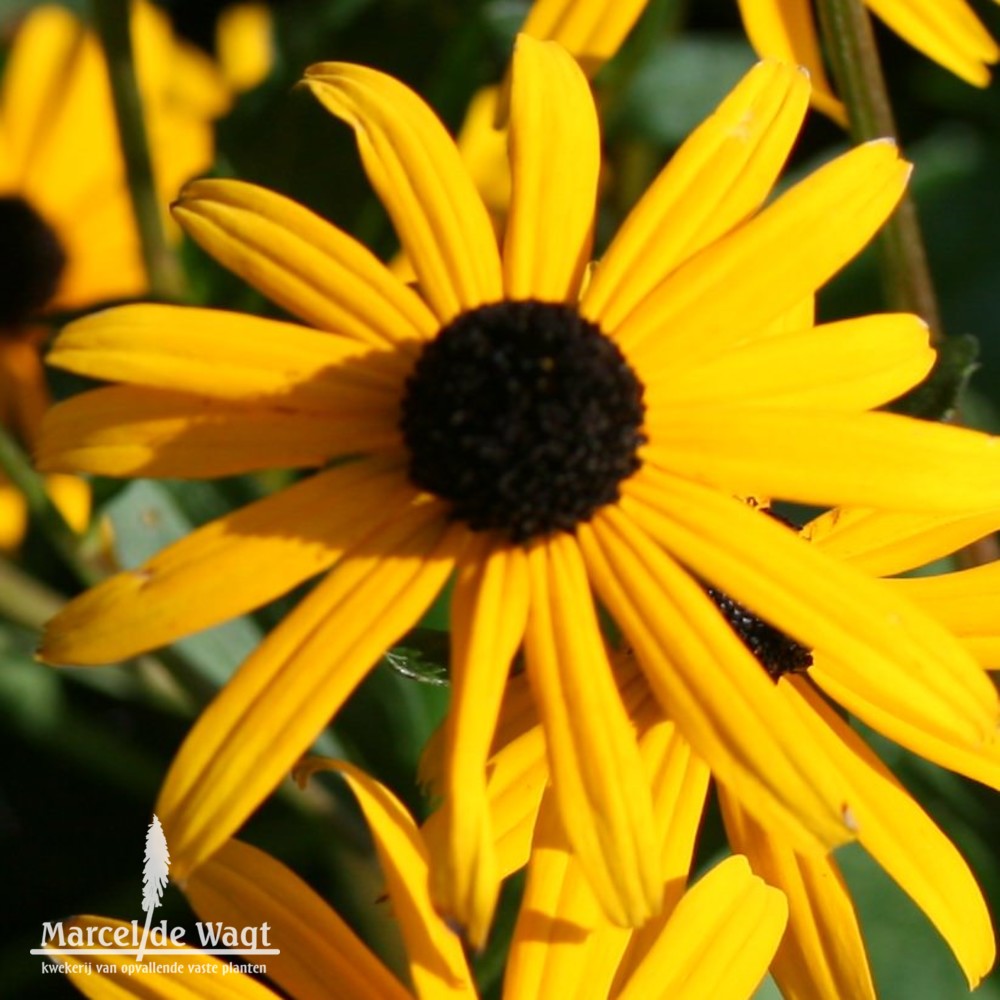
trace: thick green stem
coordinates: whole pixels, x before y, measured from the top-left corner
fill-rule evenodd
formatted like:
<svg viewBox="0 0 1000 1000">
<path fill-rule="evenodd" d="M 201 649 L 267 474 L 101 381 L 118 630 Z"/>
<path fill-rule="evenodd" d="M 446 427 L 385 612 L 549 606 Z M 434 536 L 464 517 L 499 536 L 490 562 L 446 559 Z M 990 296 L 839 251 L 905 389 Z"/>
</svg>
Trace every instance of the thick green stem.
<svg viewBox="0 0 1000 1000">
<path fill-rule="evenodd" d="M 859 142 L 888 137 L 897 139 L 896 128 L 868 13 L 861 0 L 817 0 L 824 39 L 838 90 L 848 110 L 852 138 Z M 934 343 L 943 338 L 940 315 L 914 204 L 907 194 L 882 231 L 880 242 L 884 287 L 890 308 L 917 313 L 929 324 Z"/>
<path fill-rule="evenodd" d="M 168 300 L 183 298 L 183 278 L 177 259 L 167 241 L 155 183 L 141 100 L 136 77 L 130 28 L 130 0 L 92 0 L 96 22 L 105 52 L 116 116 L 129 187 L 151 293 L 156 298 Z"/>
<path fill-rule="evenodd" d="M 37 631 L 65 604 L 63 598 L 46 587 L 4 558 L 0 556 L 0 616 L 27 628 Z"/>
</svg>

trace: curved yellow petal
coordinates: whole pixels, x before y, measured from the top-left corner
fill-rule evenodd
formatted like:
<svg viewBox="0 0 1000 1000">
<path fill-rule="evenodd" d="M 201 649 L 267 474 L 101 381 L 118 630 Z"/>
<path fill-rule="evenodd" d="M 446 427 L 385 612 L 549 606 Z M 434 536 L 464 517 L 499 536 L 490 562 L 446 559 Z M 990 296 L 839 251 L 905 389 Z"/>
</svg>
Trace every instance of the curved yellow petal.
<svg viewBox="0 0 1000 1000">
<path fill-rule="evenodd" d="M 948 630 L 959 637 L 974 653 L 981 665 L 989 669 L 1000 669 L 1000 623 L 996 611 L 1000 603 L 1000 561 L 942 575 L 886 581 L 886 585 L 924 609 L 927 613 L 942 622 Z"/>
<path fill-rule="evenodd" d="M 815 23 L 811 0 L 737 0 L 749 41 L 760 56 L 803 66 L 808 70 L 812 84 L 812 102 L 815 107 L 843 126 L 847 125 L 846 109 L 834 95 L 826 74 Z"/>
<path fill-rule="evenodd" d="M 91 491 L 87 482 L 79 477 L 62 474 L 53 474 L 45 477 L 45 490 L 70 527 L 80 535 L 85 532 L 90 522 L 91 506 Z"/>
<path fill-rule="evenodd" d="M 258 186 L 234 180 L 198 180 L 186 186 L 172 211 L 185 230 L 213 257 L 273 301 L 311 325 L 372 346 L 398 345 L 432 336 L 438 327 L 434 318 L 415 292 L 399 282 L 365 246 L 292 200 Z"/>
<path fill-rule="evenodd" d="M 819 516 L 803 527 L 801 535 L 827 553 L 871 575 L 885 576 L 916 568 L 948 555 L 1000 528 L 1000 508 L 970 514 L 962 513 L 947 514 L 837 507 Z"/>
<path fill-rule="evenodd" d="M 590 258 L 601 155 L 597 114 L 587 81 L 573 59 L 555 43 L 538 41 L 526 35 L 520 35 L 514 51 L 509 136 L 512 194 L 503 248 L 504 285 L 507 298 L 575 302 L 584 270 Z"/>
<path fill-rule="evenodd" d="M 764 976 L 785 928 L 788 910 L 784 895 L 752 874 L 744 857 L 734 857 L 722 862 L 685 894 L 664 930 L 616 996 L 622 1000 L 748 1000 Z"/>
<path fill-rule="evenodd" d="M 852 839 L 842 814 L 845 786 L 841 777 L 785 703 L 785 687 L 774 684 L 721 617 L 699 585 L 646 535 L 617 511 L 607 507 L 589 524 L 578 527 L 579 540 L 597 593 L 634 648 L 638 660 L 655 695 L 687 741 L 721 781 L 739 789 L 739 794 L 789 838 L 803 854 L 821 852 Z"/>
<path fill-rule="evenodd" d="M 854 787 L 846 803 L 857 831 L 858 840 L 931 920 L 955 954 L 973 989 L 994 963 L 996 946 L 989 911 L 974 877 L 961 855 L 858 735 L 809 684 L 795 678 L 791 685 L 797 697 L 789 699 L 803 719 L 810 719 L 817 739 L 835 759 Z"/>
<path fill-rule="evenodd" d="M 971 84 L 984 87 L 989 83 L 990 73 L 987 66 L 1000 60 L 1000 49 L 966 0 L 867 0 L 867 4 L 876 15 L 905 40 L 936 62 Z"/>
<path fill-rule="evenodd" d="M 973 660 L 944 628 L 908 603 L 898 599 L 881 583 L 825 556 L 780 524 L 736 500 L 679 479 L 649 473 L 635 477 L 625 485 L 624 509 L 652 536 L 695 574 L 824 658 L 825 671 L 856 693 L 858 701 L 868 701 L 935 737 L 950 739 L 967 746 L 982 746 L 994 737 L 1000 712 L 996 691 Z"/>
<path fill-rule="evenodd" d="M 689 478 L 740 495 L 754 494 L 814 504 L 893 508 L 902 511 L 969 514 L 1000 506 L 1000 438 L 979 432 L 883 412 L 857 413 L 799 410 L 791 420 L 786 409 L 769 404 L 764 406 L 696 408 L 660 406 L 646 417 L 651 444 L 646 449 L 650 462 Z"/>
<path fill-rule="evenodd" d="M 668 366 L 651 375 L 644 373 L 645 404 L 653 410 L 662 399 L 664 407 L 755 405 L 855 411 L 862 411 L 888 403 L 919 382 L 932 368 L 936 354 L 929 344 L 927 326 L 915 316 L 900 314 L 863 317 L 782 334 L 745 344 L 693 366 Z"/>
<path fill-rule="evenodd" d="M 781 836 L 768 834 L 724 787 L 718 786 L 719 798 L 728 839 L 733 851 L 746 856 L 753 870 L 770 885 L 783 891 L 790 907 L 788 927 L 771 966 L 771 971 L 787 1000 L 875 1000 L 876 996 L 863 938 L 854 905 L 833 856 L 804 857 L 796 854 L 785 845 Z"/>
<path fill-rule="evenodd" d="M 588 997 L 606 997 L 622 952 L 629 941 L 630 930 L 612 925 L 605 916 L 596 900 L 581 866 L 566 838 L 554 794 L 551 789 L 543 801 L 529 863 L 527 880 L 505 972 L 503 997 L 509 1000 L 530 997 L 540 998 L 557 996 L 573 1000 L 584 1000 Z"/>
<path fill-rule="evenodd" d="M 304 83 L 327 109 L 354 129 L 366 173 L 394 223 L 403 248 L 417 275 L 420 287 L 441 323 L 447 323 L 460 312 L 502 299 L 500 259 L 490 219 L 454 144 L 439 119 L 417 94 L 391 77 L 370 68 L 344 63 L 321 63 L 307 68 Z"/>
<path fill-rule="evenodd" d="M 793 67 L 771 62 L 754 67 L 711 115 L 686 140 L 631 211 L 594 272 L 581 304 L 582 312 L 608 331 L 617 329 L 629 314 L 676 268 L 754 213 L 770 192 L 797 137 L 807 107 L 809 81 Z"/>
<path fill-rule="evenodd" d="M 388 514 L 390 518 L 354 545 L 334 571 L 279 625 L 233 676 L 190 731 L 168 773 L 156 807 L 171 847 L 174 874 L 182 878 L 221 845 L 282 779 L 386 648 L 416 621 L 446 581 L 453 568 L 464 530 L 445 523 L 441 508 L 431 502 Z"/>
<path fill-rule="evenodd" d="M 313 413 L 395 409 L 413 358 L 408 353 L 374 349 L 289 323 L 218 310 L 166 305 L 129 305 L 89 315 L 66 326 L 47 355 L 48 364 L 94 378 L 248 404 L 257 403 Z"/>
<path fill-rule="evenodd" d="M 432 873 L 434 895 L 439 908 L 467 928 L 469 942 L 476 947 L 484 946 L 499 889 L 500 876 L 496 862 L 487 788 L 486 767 L 507 676 L 524 634 L 530 597 L 527 563 L 523 550 L 491 535 L 481 535 L 475 538 L 459 561 L 451 609 L 452 637 L 451 702 L 444 726 L 443 803 L 441 809 L 443 852 Z"/>
<path fill-rule="evenodd" d="M 395 915 L 406 946 L 415 992 L 421 1000 L 476 999 L 476 989 L 463 953 L 460 939 L 435 911 L 430 894 L 429 857 L 417 827 L 402 805 L 389 790 L 349 763 L 331 761 L 329 767 L 342 775 L 357 798 L 373 836 Z"/>
<path fill-rule="evenodd" d="M 532 4 L 521 31 L 534 38 L 556 41 L 577 59 L 588 76 L 592 76 L 609 59 L 614 55 L 647 5 L 648 0 L 616 0 L 610 3 L 605 0 L 537 0 Z"/>
<path fill-rule="evenodd" d="M 879 140 L 856 148 L 818 169 L 751 220 L 722 237 L 677 268 L 618 325 L 605 327 L 630 355 L 640 350 L 649 365 L 683 358 L 687 364 L 726 351 L 730 346 L 753 336 L 788 309 L 817 291 L 867 244 L 888 217 L 903 194 L 910 171 L 892 141 Z"/>
<path fill-rule="evenodd" d="M 644 776 L 636 741 L 606 657 L 584 566 L 575 538 L 558 533 L 535 545 L 529 552 L 532 597 L 525 642 L 528 675 L 545 732 L 553 786 L 568 839 L 609 919 L 622 926 L 638 926 L 659 910 L 662 884 L 648 782 Z"/>
<path fill-rule="evenodd" d="M 334 564 L 346 549 L 389 512 L 403 508 L 413 495 L 396 468 L 361 461 L 323 472 L 205 525 L 153 557 L 140 567 L 117 574 L 71 601 L 46 627 L 39 654 L 46 662 L 61 664 L 93 664 L 113 662 L 168 643 L 259 607 Z"/>
<path fill-rule="evenodd" d="M 36 443 L 45 414 L 52 404 L 40 352 L 47 333 L 40 329 L 32 329 L 15 336 L 0 336 L 0 422 L 30 449 Z"/>
<path fill-rule="evenodd" d="M 267 408 L 241 405 L 179 393 L 116 385 L 83 393 L 53 407 L 48 413 L 34 458 L 40 471 L 78 471 L 113 476 L 144 476 L 152 478 L 212 478 L 264 469 L 316 467 L 337 456 L 396 449 L 400 446 L 396 415 L 390 408 L 382 413 L 363 413 L 360 418 L 288 411 L 277 405 Z"/>
<path fill-rule="evenodd" d="M 167 942 L 168 954 L 157 956 L 158 962 L 136 963 L 135 955 L 109 951 L 95 952 L 92 959 L 66 954 L 55 959 L 66 963 L 72 970 L 66 974 L 80 992 L 93 1000 L 126 1000 L 131 997 L 140 997 L 146 1000 L 276 1000 L 276 995 L 262 983 L 242 973 L 233 971 L 227 962 L 193 948 Z M 127 931 L 131 940 L 134 925 L 118 920 L 93 916 L 79 916 L 61 922 L 65 935 L 77 928 L 83 935 L 98 934 L 105 928 L 109 939 L 119 928 Z"/>
<path fill-rule="evenodd" d="M 267 923 L 272 944 L 281 954 L 266 957 L 267 977 L 292 996 L 301 998 L 325 996 L 333 983 L 341 1000 L 407 1000 L 412 996 L 341 918 L 305 882 L 276 859 L 249 844 L 231 839 L 186 879 L 183 889 L 200 920 L 236 927 L 259 927 Z"/>
</svg>

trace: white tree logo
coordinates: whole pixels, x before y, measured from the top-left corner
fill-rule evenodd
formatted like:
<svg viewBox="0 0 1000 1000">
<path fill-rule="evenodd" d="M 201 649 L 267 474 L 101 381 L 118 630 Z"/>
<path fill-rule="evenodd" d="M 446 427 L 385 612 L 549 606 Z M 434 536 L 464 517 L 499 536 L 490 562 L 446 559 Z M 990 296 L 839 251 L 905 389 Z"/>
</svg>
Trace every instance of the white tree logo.
<svg viewBox="0 0 1000 1000">
<path fill-rule="evenodd" d="M 154 909 L 159 906 L 163 891 L 167 884 L 170 860 L 166 839 L 158 817 L 154 814 L 146 835 L 144 857 L 142 907 L 146 914 L 143 936 L 136 957 L 137 962 L 142 960 L 147 941 Z"/>
</svg>

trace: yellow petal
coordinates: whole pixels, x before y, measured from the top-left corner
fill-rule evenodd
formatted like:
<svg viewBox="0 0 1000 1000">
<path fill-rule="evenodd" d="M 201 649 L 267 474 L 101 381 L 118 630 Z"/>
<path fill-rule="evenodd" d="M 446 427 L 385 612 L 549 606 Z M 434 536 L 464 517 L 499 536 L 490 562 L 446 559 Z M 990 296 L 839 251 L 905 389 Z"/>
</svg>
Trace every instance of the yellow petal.
<svg viewBox="0 0 1000 1000">
<path fill-rule="evenodd" d="M 978 20 L 969 4 L 962 0 L 867 0 L 869 6 L 889 27 L 912 45 L 949 70 L 968 82 L 983 87 L 989 83 L 990 73 L 985 64 L 995 63 L 1000 57 L 1000 50 L 983 24 Z"/>
<path fill-rule="evenodd" d="M 640 736 L 640 748 L 653 790 L 655 815 L 661 831 L 663 867 L 664 871 L 663 908 L 658 915 L 634 931 L 618 967 L 617 978 L 621 982 L 634 971 L 662 932 L 684 894 L 705 807 L 711 773 L 706 763 L 695 753 L 674 722 L 662 719 L 662 712 L 658 712 L 661 718 Z"/>
<path fill-rule="evenodd" d="M 314 467 L 336 456 L 397 448 L 400 440 L 393 411 L 341 419 L 273 408 L 253 407 L 172 392 L 118 386 L 89 391 L 55 406 L 47 416 L 35 457 L 41 471 L 78 471 L 113 476 L 144 476 L 152 478 L 212 478 L 264 469 Z"/>
<path fill-rule="evenodd" d="M 281 953 L 266 958 L 267 977 L 293 997 L 325 996 L 333 983 L 341 1000 L 407 1000 L 410 994 L 344 921 L 296 874 L 265 852 L 236 840 L 227 841 L 215 855 L 189 875 L 183 889 L 201 922 L 221 922 L 232 927 L 261 927 L 266 922 L 271 943 Z"/>
<path fill-rule="evenodd" d="M 512 179 L 512 196 L 503 253 L 505 295 L 513 299 L 534 299 L 554 302 L 575 301 L 584 269 L 590 258 L 600 160 L 600 139 L 596 111 L 586 79 L 571 57 L 555 43 L 543 43 L 523 34 L 516 43 L 513 65 L 509 142 Z"/>
<path fill-rule="evenodd" d="M 810 0 L 738 0 L 738 4 L 749 39 L 759 56 L 802 66 L 808 70 L 812 84 L 812 102 L 815 107 L 843 126 L 847 126 L 847 113 L 840 101 L 836 99 L 826 75 Z"/>
<path fill-rule="evenodd" d="M 357 798 L 373 836 L 390 898 L 405 943 L 416 994 L 421 1000 L 476 999 L 476 991 L 459 938 L 437 914 L 431 900 L 429 858 L 417 827 L 402 805 L 389 790 L 347 762 L 330 761 L 329 768 L 342 774 Z"/>
<path fill-rule="evenodd" d="M 748 1000 L 763 977 L 784 931 L 787 918 L 787 904 L 782 893 L 751 874 L 745 858 L 733 857 L 716 866 L 685 895 L 665 929 L 617 995 L 622 1000 Z"/>
<path fill-rule="evenodd" d="M 521 31 L 535 38 L 556 41 L 578 60 L 586 73 L 591 76 L 609 59 L 614 55 L 645 8 L 648 0 L 617 0 L 613 4 L 603 0 L 537 0 L 532 5 Z"/>
<path fill-rule="evenodd" d="M 748 338 L 820 288 L 868 243 L 902 197 L 910 170 L 892 142 L 881 140 L 863 145 L 821 167 L 748 222 L 724 236 L 672 272 L 617 326 L 604 325 L 630 354 L 640 349 L 648 359 L 682 358 L 689 364 L 704 356 L 715 355 Z"/>
<path fill-rule="evenodd" d="M 864 943 L 855 908 L 837 865 L 831 856 L 802 857 L 789 850 L 780 836 L 771 835 L 744 810 L 737 799 L 720 786 L 718 792 L 728 839 L 734 852 L 747 856 L 753 871 L 770 885 L 784 892 L 789 906 L 788 928 L 770 969 L 787 1000 L 875 1000 L 876 996 Z"/>
<path fill-rule="evenodd" d="M 202 715 L 185 740 L 167 776 L 155 810 L 170 842 L 174 873 L 181 878 L 222 844 L 280 781 L 383 652 L 418 619 L 450 575 L 464 529 L 446 526 L 440 507 L 433 503 L 413 505 L 356 543 L 333 572 L 282 622 L 246 661 Z"/>
<path fill-rule="evenodd" d="M 555 797 L 551 791 L 544 799 L 535 835 L 524 896 L 520 908 L 504 978 L 504 997 L 510 999 L 557 996 L 582 1000 L 586 997 L 606 997 L 622 952 L 629 940 L 629 930 L 611 925 L 604 915 L 568 842 L 560 820 Z"/>
<path fill-rule="evenodd" d="M 233 1000 L 276 1000 L 276 995 L 263 984 L 244 974 L 233 971 L 228 963 L 193 948 L 167 943 L 168 954 L 158 955 L 155 963 L 148 961 L 137 966 L 135 955 L 103 950 L 92 957 L 65 955 L 55 959 L 72 965 L 68 977 L 82 994 L 94 1000 L 125 1000 L 130 997 L 141 997 L 145 1000 L 219 1000 L 220 996 Z M 133 924 L 104 917 L 78 916 L 61 922 L 65 935 L 77 928 L 83 935 L 99 933 L 104 930 L 108 939 L 119 929 L 126 930 L 132 940 Z M 156 971 L 161 968 L 170 970 L 176 965 L 177 971 Z M 224 994 L 219 988 L 225 982 Z M 56 947 L 50 941 L 46 947 Z"/>
<path fill-rule="evenodd" d="M 992 966 L 995 956 L 994 936 L 986 903 L 971 871 L 949 839 L 941 832 L 852 728 L 807 684 L 795 678 L 791 685 L 798 697 L 789 700 L 804 719 L 812 717 L 814 733 L 829 754 L 834 755 L 853 788 L 845 804 L 856 827 L 859 841 L 930 919 L 952 949 L 973 989 Z"/>
<path fill-rule="evenodd" d="M 92 314 L 65 327 L 47 357 L 49 364 L 90 377 L 158 389 L 178 391 L 216 399 L 330 414 L 395 409 L 413 358 L 404 352 L 377 350 L 288 323 L 218 310 L 161 305 L 131 305 Z"/>
<path fill-rule="evenodd" d="M 895 598 L 889 588 L 824 555 L 783 526 L 742 503 L 695 484 L 651 473 L 631 479 L 623 506 L 645 530 L 694 573 L 807 647 L 823 654 L 825 671 L 854 693 L 856 704 L 870 703 L 935 737 L 953 740 L 962 745 L 981 746 L 994 735 L 999 710 L 996 692 L 976 664 L 945 629 L 910 604 Z M 630 497 L 643 497 L 636 505 Z"/>
<path fill-rule="evenodd" d="M 524 633 L 530 595 L 527 563 L 523 550 L 501 539 L 480 535 L 460 558 L 451 608 L 452 636 L 451 704 L 444 726 L 444 781 L 440 821 L 443 825 L 444 856 L 436 859 L 433 875 L 434 897 L 440 909 L 466 927 L 470 943 L 477 948 L 484 946 L 500 885 L 487 794 L 486 766 L 508 672 Z"/>
<path fill-rule="evenodd" d="M 737 347 L 700 364 L 663 367 L 652 373 L 643 372 L 646 405 L 652 409 L 662 403 L 665 409 L 739 404 L 853 411 L 864 411 L 891 401 L 920 381 L 932 368 L 936 352 L 929 346 L 927 326 L 915 316 L 900 314 L 866 317 L 780 334 Z"/>
<path fill-rule="evenodd" d="M 886 581 L 886 585 L 916 604 L 945 625 L 948 630 L 959 637 L 967 647 L 974 650 L 981 665 L 989 669 L 1000 669 L 1000 622 L 997 617 L 997 609 L 1000 598 L 1000 561 L 965 570 L 939 575 Z"/>
<path fill-rule="evenodd" d="M 710 117 L 690 135 L 630 213 L 596 269 L 580 308 L 607 331 L 614 330 L 677 267 L 755 212 L 770 192 L 796 139 L 807 107 L 809 88 L 807 79 L 793 67 L 772 63 L 760 64 L 750 71 Z"/>
<path fill-rule="evenodd" d="M 757 494 L 819 505 L 876 506 L 908 511 L 967 514 L 1000 505 L 1000 439 L 978 432 L 882 412 L 862 413 L 801 410 L 792 419 L 786 409 L 770 405 L 766 407 L 659 408 L 647 418 L 651 442 L 647 452 L 651 462 L 684 476 L 738 494 Z"/>
<path fill-rule="evenodd" d="M 372 346 L 394 345 L 433 335 L 436 321 L 415 293 L 396 279 L 363 245 L 290 199 L 254 185 L 232 180 L 199 180 L 187 186 L 172 211 L 193 239 L 215 258 L 277 304 L 314 326 Z"/>
<path fill-rule="evenodd" d="M 532 601 L 525 641 L 528 674 L 545 731 L 553 785 L 569 842 L 582 863 L 594 893 L 610 919 L 623 926 L 638 926 L 659 910 L 662 883 L 649 788 L 643 772 L 635 738 L 608 665 L 584 567 L 575 539 L 558 533 L 530 550 Z"/>
<path fill-rule="evenodd" d="M 397 469 L 361 461 L 323 472 L 205 525 L 135 569 L 115 575 L 69 603 L 47 626 L 39 654 L 44 661 L 62 664 L 110 663 L 165 644 L 256 608 L 331 566 L 375 522 L 404 507 L 413 496 Z"/>
<path fill-rule="evenodd" d="M 873 575 L 885 576 L 913 569 L 950 554 L 996 530 L 1000 525 L 1000 510 L 995 509 L 971 514 L 932 514 L 858 508 L 835 508 L 810 521 L 801 531 L 802 536 L 827 553 Z"/>
<path fill-rule="evenodd" d="M 307 69 L 304 82 L 326 108 L 354 129 L 365 170 L 396 227 L 402 246 L 417 275 L 421 289 L 441 323 L 447 323 L 459 313 L 502 298 L 500 261 L 490 219 L 454 144 L 439 119 L 417 94 L 391 77 L 370 68 L 343 63 L 319 63 Z"/>
<path fill-rule="evenodd" d="M 649 538 L 614 509 L 606 507 L 593 521 L 578 528 L 578 536 L 597 593 L 634 648 L 650 686 L 687 741 L 718 777 L 735 788 L 805 853 L 815 853 L 851 839 L 841 811 L 845 790 L 843 781 L 811 738 L 810 732 L 787 708 L 783 686 L 774 684 L 728 626 L 699 586 Z"/>
</svg>

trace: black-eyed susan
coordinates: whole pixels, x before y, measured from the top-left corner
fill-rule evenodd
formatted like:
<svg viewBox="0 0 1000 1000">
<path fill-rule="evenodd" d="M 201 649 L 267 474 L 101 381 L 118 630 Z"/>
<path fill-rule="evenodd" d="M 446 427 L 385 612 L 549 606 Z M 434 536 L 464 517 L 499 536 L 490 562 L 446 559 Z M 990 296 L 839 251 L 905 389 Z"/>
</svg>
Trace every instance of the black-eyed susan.
<svg viewBox="0 0 1000 1000">
<path fill-rule="evenodd" d="M 1000 790 L 1000 749 L 995 740 L 972 742 L 941 733 L 936 723 L 962 695 L 954 677 L 928 675 L 899 697 L 887 696 L 865 660 L 845 664 L 842 647 L 822 645 L 807 649 L 735 602 L 716 593 L 714 602 L 837 764 L 850 783 L 849 818 L 858 840 L 920 907 L 949 944 L 973 988 L 993 965 L 996 948 L 988 910 L 974 877 L 958 851 L 853 730 L 818 693 L 817 688 L 859 718 L 925 758 Z M 730 843 L 767 882 L 785 891 L 790 907 L 789 927 L 771 969 L 786 995 L 829 1000 L 875 998 L 862 935 L 851 900 L 832 855 L 802 855 L 778 832 L 754 818 L 752 802 L 722 782 L 718 789 Z M 618 684 L 639 736 L 640 750 L 652 784 L 667 884 L 664 910 L 668 912 L 687 875 L 712 771 L 657 702 L 629 653 L 615 656 Z M 947 555 L 1000 525 L 1000 511 L 956 516 L 837 509 L 810 522 L 801 534 L 824 552 L 867 574 L 895 574 Z M 504 876 L 527 863 L 533 840 L 547 836 L 539 815 L 548 778 L 543 733 L 521 677 L 510 683 L 487 770 L 497 856 Z M 984 670 L 1000 668 L 1000 631 L 995 612 L 1000 583 L 1000 562 L 959 572 L 879 581 L 881 587 L 915 603 L 957 637 Z M 625 942 L 600 914 L 585 883 L 573 888 L 594 926 L 612 942 Z M 433 789 L 438 784 L 442 763 L 438 738 L 425 754 L 424 778 Z M 427 822 L 426 837 L 437 853 L 443 819 L 435 815 Z M 656 922 L 640 934 L 655 933 Z"/>
<path fill-rule="evenodd" d="M 865 0 L 865 5 L 895 33 L 936 62 L 969 83 L 983 88 L 990 80 L 989 66 L 1000 60 L 1000 49 L 967 0 Z M 839 120 L 845 119 L 843 107 L 834 95 L 825 75 L 815 21 L 807 0 L 737 0 L 751 44 L 762 57 L 788 60 L 807 67 L 812 75 L 814 88 L 813 99 L 817 107 Z"/>
<path fill-rule="evenodd" d="M 175 759 L 157 807 L 181 873 L 204 861 L 271 791 L 386 648 L 413 625 L 451 577 L 452 687 L 444 766 L 447 864 L 440 867 L 442 904 L 483 940 L 498 885 L 484 769 L 511 662 L 522 647 L 568 838 L 611 919 L 639 925 L 660 907 L 662 886 L 649 785 L 605 652 L 592 589 L 634 647 L 650 686 L 700 756 L 800 852 L 823 852 L 853 836 L 850 783 L 789 699 L 732 634 L 702 587 L 707 584 L 748 603 L 807 646 L 832 645 L 900 697 L 930 675 L 954 676 L 959 694 L 935 722 L 939 732 L 972 742 L 994 737 L 997 695 L 956 640 L 905 602 L 748 509 L 731 494 L 940 512 L 1000 506 L 1000 443 L 986 435 L 868 410 L 898 395 L 927 373 L 933 358 L 922 323 L 911 316 L 876 316 L 816 328 L 802 304 L 871 238 L 900 197 L 909 171 L 890 142 L 874 142 L 833 161 L 762 210 L 806 112 L 810 86 L 800 71 L 775 63 L 758 65 L 676 155 L 634 210 L 585 285 L 600 156 L 596 116 L 585 77 L 561 47 L 522 36 L 514 57 L 510 124 L 512 199 L 502 250 L 454 144 L 426 104 L 400 83 L 367 67 L 328 63 L 310 68 L 305 84 L 355 130 L 366 171 L 393 220 L 419 281 L 419 292 L 399 282 L 357 242 L 289 200 L 245 183 L 202 180 L 184 191 L 176 215 L 191 235 L 222 262 L 313 328 L 219 312 L 158 306 L 126 306 L 70 325 L 52 351 L 53 364 L 120 384 L 90 392 L 53 410 L 39 452 L 40 465 L 114 475 L 217 476 L 264 468 L 335 465 L 273 496 L 206 526 L 136 570 L 118 575 L 72 603 L 47 629 L 41 656 L 58 664 L 114 661 L 247 611 L 327 568 L 333 570 L 245 663 L 200 718 Z"/>
<path fill-rule="evenodd" d="M 351 766 L 343 763 L 339 768 L 356 796 L 373 835 L 393 913 L 406 949 L 408 984 L 397 979 L 342 920 L 308 885 L 275 858 L 243 842 L 231 840 L 189 878 L 184 890 L 202 922 L 235 927 L 267 927 L 268 941 L 280 953 L 256 959 L 283 997 L 306 1000 L 475 1000 L 479 995 L 459 939 L 435 911 L 431 897 L 428 853 L 417 828 L 403 807 L 387 789 Z M 502 995 L 507 1000 L 549 1000 L 555 984 L 569 996 L 623 1000 L 748 1000 L 761 980 L 784 930 L 788 907 L 781 893 L 752 874 L 744 858 L 728 858 L 703 877 L 681 900 L 656 937 L 645 937 L 629 952 L 627 965 L 607 951 L 551 875 L 574 865 L 567 845 L 556 834 L 537 850 L 531 878 L 548 884 L 529 888 L 533 908 L 523 909 L 510 950 Z M 271 998 L 276 996 L 264 985 L 193 948 L 177 945 L 155 965 L 137 969 L 131 955 L 96 953 L 87 974 L 78 955 L 69 976 L 90 998 L 139 997 L 173 999 L 181 988 L 189 997 L 216 997 L 223 972 L 229 998 Z M 128 928 L 125 922 L 81 916 L 63 924 L 65 934 L 71 929 Z M 562 975 L 588 968 L 585 992 L 573 993 Z"/>
<path fill-rule="evenodd" d="M 38 6 L 20 24 L 8 54 L 0 89 L 0 258 L 5 262 L 0 277 L 0 421 L 30 447 L 34 444 L 48 397 L 38 353 L 46 332 L 32 322 L 52 310 L 76 310 L 112 299 L 138 296 L 148 289 L 129 195 L 103 55 L 97 38 L 66 7 Z M 153 159 L 164 208 L 184 181 L 212 163 L 211 117 L 225 106 L 210 67 L 174 42 L 162 12 L 144 2 L 134 6 L 132 28 L 138 73 L 152 142 Z M 24 530 L 25 508 L 20 494 L 7 483 L 0 484 L 0 548 L 17 544 Z M 60 476 L 49 478 L 50 493 L 72 523 L 80 526 L 87 516 L 87 490 L 76 478 Z"/>
</svg>

